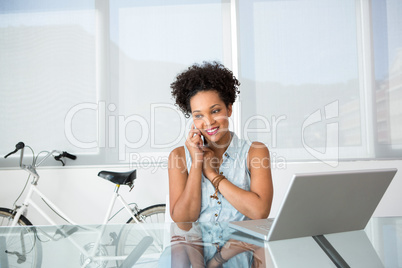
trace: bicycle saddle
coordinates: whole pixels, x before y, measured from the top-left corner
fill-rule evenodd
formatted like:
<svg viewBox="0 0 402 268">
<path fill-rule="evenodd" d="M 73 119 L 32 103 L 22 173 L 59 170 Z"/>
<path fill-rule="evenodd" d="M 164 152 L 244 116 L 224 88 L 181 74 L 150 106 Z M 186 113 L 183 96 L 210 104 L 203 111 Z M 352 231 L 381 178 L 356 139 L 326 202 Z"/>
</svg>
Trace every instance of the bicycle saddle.
<svg viewBox="0 0 402 268">
<path fill-rule="evenodd" d="M 133 182 L 136 178 L 136 170 L 132 170 L 134 171 L 125 172 L 121 172 L 103 171 L 98 172 L 98 176 L 118 185 L 127 185 L 131 187 L 133 184 Z"/>
</svg>

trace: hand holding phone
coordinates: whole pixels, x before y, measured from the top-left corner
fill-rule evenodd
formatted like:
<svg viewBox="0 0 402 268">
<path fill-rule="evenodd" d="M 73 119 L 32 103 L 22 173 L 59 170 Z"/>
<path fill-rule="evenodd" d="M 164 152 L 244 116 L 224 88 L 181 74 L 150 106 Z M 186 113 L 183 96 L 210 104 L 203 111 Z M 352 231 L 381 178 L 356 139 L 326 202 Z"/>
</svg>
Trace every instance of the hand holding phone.
<svg viewBox="0 0 402 268">
<path fill-rule="evenodd" d="M 200 130 L 197 129 L 193 123 L 193 127 L 195 131 L 196 130 L 198 131 L 193 135 L 195 136 L 199 136 L 201 139 L 201 143 L 198 143 L 197 146 L 199 149 L 203 149 L 201 148 L 203 147 L 205 143 L 205 139 Z"/>
<path fill-rule="evenodd" d="M 202 151 L 203 141 L 201 137 L 202 136 L 200 131 L 196 128 L 194 124 L 192 124 L 191 128 L 188 135 L 186 142 L 186 146 L 190 152 L 193 157 L 196 152 L 200 153 Z"/>
</svg>

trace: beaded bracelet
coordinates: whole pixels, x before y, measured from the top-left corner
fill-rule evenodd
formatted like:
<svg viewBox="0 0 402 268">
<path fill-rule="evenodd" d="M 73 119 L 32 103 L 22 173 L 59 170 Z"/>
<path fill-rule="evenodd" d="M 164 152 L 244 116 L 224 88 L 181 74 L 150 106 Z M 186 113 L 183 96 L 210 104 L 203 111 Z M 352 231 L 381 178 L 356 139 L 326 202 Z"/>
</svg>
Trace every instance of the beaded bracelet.
<svg viewBox="0 0 402 268">
<path fill-rule="evenodd" d="M 225 179 L 226 179 L 226 177 L 222 175 L 217 175 L 217 176 L 213 178 L 211 182 L 215 188 L 215 192 L 214 195 L 209 196 L 213 199 L 214 199 L 218 200 L 218 196 L 217 196 L 219 189 L 218 187 L 220 182 Z"/>
</svg>

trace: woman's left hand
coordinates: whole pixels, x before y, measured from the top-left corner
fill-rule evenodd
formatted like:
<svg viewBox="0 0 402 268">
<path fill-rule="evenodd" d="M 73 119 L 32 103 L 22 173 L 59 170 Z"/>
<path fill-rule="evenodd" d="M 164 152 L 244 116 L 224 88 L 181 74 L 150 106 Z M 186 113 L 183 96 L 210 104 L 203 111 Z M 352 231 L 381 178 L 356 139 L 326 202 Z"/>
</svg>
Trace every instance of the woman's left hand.
<svg viewBox="0 0 402 268">
<path fill-rule="evenodd" d="M 219 165 L 219 161 L 218 157 L 216 157 L 214 152 L 210 149 L 206 147 L 202 147 L 203 153 L 203 170 L 204 176 L 208 178 L 211 181 L 218 173 Z"/>
</svg>

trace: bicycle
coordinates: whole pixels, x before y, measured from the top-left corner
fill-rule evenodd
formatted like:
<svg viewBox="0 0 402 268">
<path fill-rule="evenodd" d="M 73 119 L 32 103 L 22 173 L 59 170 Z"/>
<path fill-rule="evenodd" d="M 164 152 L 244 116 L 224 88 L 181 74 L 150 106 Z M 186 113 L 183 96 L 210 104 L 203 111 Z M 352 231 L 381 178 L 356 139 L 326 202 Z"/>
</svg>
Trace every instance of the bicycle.
<svg viewBox="0 0 402 268">
<path fill-rule="evenodd" d="M 34 193 L 38 195 L 55 213 L 72 225 L 78 225 L 66 215 L 37 188 L 40 176 L 35 169 L 51 156 L 65 165 L 64 158 L 75 160 L 77 156 L 56 150 L 41 152 L 35 157 L 33 149 L 20 141 L 16 146 L 15 150 L 6 155 L 5 158 L 19 151 L 20 151 L 20 157 L 19 164 L 20 168 L 28 172 L 29 176 L 22 192 L 14 203 L 14 209 L 0 207 L 0 247 L 6 248 L 5 252 L 0 252 L 7 257 L 7 267 L 40 267 L 42 260 L 42 248 L 39 236 L 40 228 L 33 226 L 31 222 L 23 214 L 27 211 L 29 206 L 33 207 L 52 225 L 57 225 L 31 198 Z M 164 217 L 166 208 L 165 204 L 157 204 L 141 209 L 135 204 L 128 204 L 119 193 L 120 185 L 127 185 L 132 190 L 134 186 L 134 181 L 136 178 L 136 170 L 126 172 L 120 172 L 102 171 L 98 173 L 98 176 L 115 184 L 115 188 L 100 231 L 96 242 L 82 247 L 71 238 L 72 234 L 78 230 L 76 226 L 67 231 L 60 227 L 54 236 L 44 233 L 45 236 L 52 240 L 56 240 L 62 237 L 68 238 L 81 252 L 81 267 L 86 267 L 94 264 L 98 267 L 105 267 L 107 263 L 108 259 L 104 257 L 107 252 L 105 245 L 101 244 L 101 237 L 109 220 L 117 198 L 122 203 L 123 207 L 118 213 L 125 207 L 131 218 L 126 223 L 164 222 Z M 118 236 L 112 233 L 109 235 L 113 240 L 109 243 L 116 245 L 116 254 L 119 256 L 109 258 L 109 260 L 114 260 L 119 267 L 125 259 L 132 259 L 139 254 L 135 249 L 137 245 L 142 245 L 142 251 L 145 247 L 152 253 L 157 252 L 161 252 L 162 246 L 160 241 L 152 239 L 152 235 L 145 231 L 145 237 L 136 237 L 131 235 L 123 228 Z M 32 151 L 33 159 L 32 164 L 26 166 L 23 162 L 24 156 L 24 150 L 27 146 Z M 27 184 L 31 176 L 33 177 L 31 184 L 28 189 L 28 192 L 21 206 L 15 206 L 18 200 L 26 189 Z M 6 234 L 6 240 L 4 240 L 5 229 L 11 230 L 8 228 L 1 228 L 5 226 L 12 227 L 18 226 L 23 226 L 17 229 L 19 235 L 12 235 L 10 231 Z M 39 160 L 39 156 L 43 153 L 47 153 Z M 127 252 L 126 245 L 130 248 L 130 252 Z M 99 231 L 96 227 L 90 230 Z"/>
</svg>

